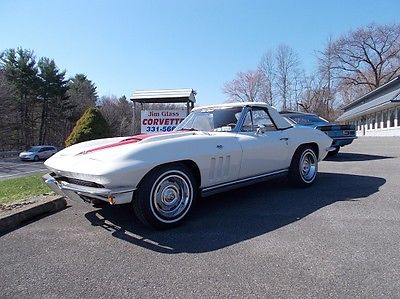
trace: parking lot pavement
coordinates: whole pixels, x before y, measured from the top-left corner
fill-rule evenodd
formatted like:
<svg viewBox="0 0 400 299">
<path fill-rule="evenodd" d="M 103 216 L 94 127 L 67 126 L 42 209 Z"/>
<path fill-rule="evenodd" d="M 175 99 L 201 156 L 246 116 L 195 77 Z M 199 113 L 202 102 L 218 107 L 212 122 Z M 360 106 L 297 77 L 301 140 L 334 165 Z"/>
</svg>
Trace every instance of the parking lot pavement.
<svg viewBox="0 0 400 299">
<path fill-rule="evenodd" d="M 341 152 L 338 157 L 322 162 L 318 179 L 310 189 L 295 189 L 290 187 L 285 179 L 279 179 L 200 200 L 188 221 L 173 230 L 155 231 L 143 227 L 133 219 L 129 207 L 119 206 L 100 208 L 69 202 L 70 207 L 57 214 L 50 215 L 0 237 L 0 295 L 7 297 L 103 298 L 114 297 L 175 297 L 179 298 L 216 297 L 354 298 L 382 297 L 395 298 L 400 295 L 400 205 L 398 175 L 400 167 L 400 138 L 360 138 Z"/>
<path fill-rule="evenodd" d="M 46 167 L 44 166 L 43 161 L 36 162 L 26 161 L 22 161 L 18 158 L 4 158 L 0 160 L 0 180 L 1 180 L 23 176 L 46 171 Z"/>
</svg>

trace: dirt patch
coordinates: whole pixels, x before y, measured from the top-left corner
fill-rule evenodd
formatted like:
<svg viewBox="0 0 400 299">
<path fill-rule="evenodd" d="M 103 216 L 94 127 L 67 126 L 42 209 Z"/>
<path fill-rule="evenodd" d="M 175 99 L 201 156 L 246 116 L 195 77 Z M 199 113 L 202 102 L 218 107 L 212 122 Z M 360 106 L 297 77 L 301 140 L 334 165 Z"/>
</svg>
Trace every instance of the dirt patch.
<svg viewBox="0 0 400 299">
<path fill-rule="evenodd" d="M 19 201 L 11 203 L 5 204 L 0 204 L 0 214 L 2 215 L 12 213 L 18 211 L 18 210 L 29 206 L 34 205 L 40 204 L 56 198 L 60 196 L 58 196 L 53 194 L 44 194 L 46 195 L 37 196 Z"/>
</svg>

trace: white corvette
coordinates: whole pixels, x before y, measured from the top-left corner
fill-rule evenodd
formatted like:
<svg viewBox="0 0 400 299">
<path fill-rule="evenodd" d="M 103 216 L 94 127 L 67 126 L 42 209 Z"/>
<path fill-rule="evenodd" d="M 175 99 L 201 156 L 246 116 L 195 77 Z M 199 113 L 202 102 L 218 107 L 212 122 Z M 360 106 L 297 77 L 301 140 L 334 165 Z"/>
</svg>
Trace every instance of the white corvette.
<svg viewBox="0 0 400 299">
<path fill-rule="evenodd" d="M 46 167 L 52 172 L 44 176 L 45 182 L 57 193 L 75 200 L 90 202 L 100 200 L 114 204 L 130 203 L 137 217 L 145 224 L 157 227 L 167 227 L 175 225 L 185 218 L 199 194 L 204 196 L 267 179 L 276 175 L 288 174 L 291 182 L 296 186 L 305 187 L 313 183 L 317 175 L 318 161 L 322 160 L 332 148 L 332 139 L 319 130 L 293 126 L 287 121 L 272 107 L 264 103 L 234 103 L 197 108 L 171 133 L 155 135 L 142 135 L 94 140 L 73 145 L 59 152 L 45 162 Z"/>
</svg>

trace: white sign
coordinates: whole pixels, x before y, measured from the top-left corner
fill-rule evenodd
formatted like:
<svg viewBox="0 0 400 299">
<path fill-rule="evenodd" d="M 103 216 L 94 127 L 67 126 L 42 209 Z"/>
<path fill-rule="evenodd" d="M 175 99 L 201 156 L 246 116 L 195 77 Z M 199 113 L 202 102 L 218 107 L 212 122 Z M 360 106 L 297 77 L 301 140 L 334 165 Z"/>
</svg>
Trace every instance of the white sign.
<svg viewBox="0 0 400 299">
<path fill-rule="evenodd" d="M 173 130 L 186 116 L 186 110 L 146 110 L 141 112 L 141 133 L 165 132 L 169 132 Z"/>
</svg>

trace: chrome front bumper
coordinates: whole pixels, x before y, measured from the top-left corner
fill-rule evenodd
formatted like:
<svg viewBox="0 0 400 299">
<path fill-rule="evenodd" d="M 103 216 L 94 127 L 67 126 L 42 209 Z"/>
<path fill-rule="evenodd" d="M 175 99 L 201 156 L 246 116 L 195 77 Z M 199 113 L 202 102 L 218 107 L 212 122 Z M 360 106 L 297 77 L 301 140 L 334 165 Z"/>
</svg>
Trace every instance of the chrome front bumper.
<svg viewBox="0 0 400 299">
<path fill-rule="evenodd" d="M 54 177 L 49 174 L 45 174 L 42 178 L 47 185 L 51 189 L 56 193 L 64 197 L 67 197 L 75 201 L 82 202 L 91 202 L 96 199 L 111 203 L 112 204 L 120 204 L 127 203 L 131 202 L 133 193 L 137 188 L 118 188 L 112 189 L 102 188 L 98 188 L 83 186 L 70 183 L 63 181 L 57 181 Z"/>
</svg>

